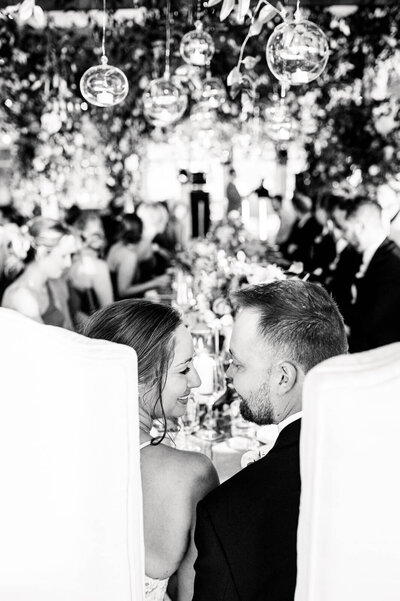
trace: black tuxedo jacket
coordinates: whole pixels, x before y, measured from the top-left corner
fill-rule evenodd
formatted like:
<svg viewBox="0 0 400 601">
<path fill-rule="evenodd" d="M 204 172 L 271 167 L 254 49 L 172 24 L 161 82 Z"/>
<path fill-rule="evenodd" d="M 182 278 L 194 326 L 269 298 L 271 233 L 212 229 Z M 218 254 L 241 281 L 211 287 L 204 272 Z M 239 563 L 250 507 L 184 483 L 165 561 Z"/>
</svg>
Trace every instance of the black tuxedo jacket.
<svg viewBox="0 0 400 601">
<path fill-rule="evenodd" d="M 292 229 L 286 241 L 280 244 L 280 249 L 285 258 L 291 261 L 299 261 L 303 262 L 304 270 L 309 272 L 313 270 L 312 261 L 312 249 L 316 238 L 321 235 L 323 228 L 321 224 L 312 215 L 300 226 L 299 224 L 302 220 L 297 220 L 293 225 Z"/>
<path fill-rule="evenodd" d="M 268 455 L 247 467 L 213 491 L 198 504 L 195 542 L 198 549 L 198 557 L 195 563 L 196 578 L 193 601 L 293 601 L 296 581 L 296 542 L 300 494 L 299 448 L 300 419 L 283 429 Z"/>
<path fill-rule="evenodd" d="M 393 240 L 386 238 L 374 255 L 363 277 L 355 280 L 356 292 L 356 300 L 349 318 L 350 334 L 349 346 L 351 352 L 359 352 L 379 347 L 394 342 L 400 341 L 400 249 Z"/>
</svg>

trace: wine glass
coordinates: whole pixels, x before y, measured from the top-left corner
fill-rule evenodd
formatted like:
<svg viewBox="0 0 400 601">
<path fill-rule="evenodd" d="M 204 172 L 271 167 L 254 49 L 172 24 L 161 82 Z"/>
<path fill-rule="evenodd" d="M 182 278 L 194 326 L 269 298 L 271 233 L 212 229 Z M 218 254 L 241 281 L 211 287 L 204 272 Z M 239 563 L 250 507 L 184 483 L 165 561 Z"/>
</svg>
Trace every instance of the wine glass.
<svg viewBox="0 0 400 601">
<path fill-rule="evenodd" d="M 213 361 L 212 370 L 212 388 L 209 393 L 197 393 L 200 402 L 204 403 L 206 407 L 206 411 L 201 428 L 195 433 L 198 437 L 212 442 L 217 440 L 223 438 L 224 434 L 215 429 L 216 421 L 213 417 L 212 408 L 215 402 L 219 400 L 226 392 L 226 379 L 225 372 L 222 360 L 219 356 L 211 355 Z"/>
</svg>

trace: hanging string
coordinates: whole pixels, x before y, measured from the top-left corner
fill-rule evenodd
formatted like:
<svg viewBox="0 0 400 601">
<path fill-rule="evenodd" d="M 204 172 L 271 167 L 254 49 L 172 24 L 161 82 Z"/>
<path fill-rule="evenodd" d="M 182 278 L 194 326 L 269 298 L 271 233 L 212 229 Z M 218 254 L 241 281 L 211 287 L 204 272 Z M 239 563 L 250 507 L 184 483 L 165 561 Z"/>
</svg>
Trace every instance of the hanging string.
<svg viewBox="0 0 400 601">
<path fill-rule="evenodd" d="M 201 0 L 197 0 L 197 9 L 196 20 L 201 20 L 202 5 L 202 1 Z"/>
<path fill-rule="evenodd" d="M 167 0 L 166 23 L 166 39 L 165 62 L 165 68 L 164 77 L 168 79 L 170 75 L 170 56 L 171 34 L 170 21 L 171 7 L 170 0 Z"/>
<path fill-rule="evenodd" d="M 103 17 L 102 36 L 102 62 L 107 62 L 103 60 L 106 59 L 105 50 L 105 46 L 106 26 L 106 0 L 103 0 Z"/>
</svg>

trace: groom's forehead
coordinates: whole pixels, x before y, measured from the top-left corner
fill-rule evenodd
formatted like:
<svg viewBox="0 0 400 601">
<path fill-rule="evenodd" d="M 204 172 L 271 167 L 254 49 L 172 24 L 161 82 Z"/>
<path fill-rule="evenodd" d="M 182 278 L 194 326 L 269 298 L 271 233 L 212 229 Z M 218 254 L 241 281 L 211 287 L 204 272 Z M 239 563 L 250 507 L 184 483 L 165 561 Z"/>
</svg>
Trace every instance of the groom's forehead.
<svg viewBox="0 0 400 601">
<path fill-rule="evenodd" d="M 238 355 L 244 352 L 260 352 L 260 348 L 264 341 L 263 337 L 259 329 L 259 321 L 260 317 L 258 312 L 252 309 L 244 308 L 238 314 L 233 327 L 230 348 Z"/>
</svg>

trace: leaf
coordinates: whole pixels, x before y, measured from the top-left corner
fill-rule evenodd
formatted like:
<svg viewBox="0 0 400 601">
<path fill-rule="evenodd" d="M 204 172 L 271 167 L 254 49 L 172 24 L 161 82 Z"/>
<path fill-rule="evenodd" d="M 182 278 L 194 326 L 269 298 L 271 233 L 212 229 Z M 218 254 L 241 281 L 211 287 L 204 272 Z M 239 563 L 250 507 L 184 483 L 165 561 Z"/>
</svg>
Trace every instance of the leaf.
<svg viewBox="0 0 400 601">
<path fill-rule="evenodd" d="M 236 65 L 230 72 L 228 75 L 227 80 L 227 85 L 230 86 L 237 84 L 240 84 L 242 80 L 242 75 L 239 68 Z"/>
<path fill-rule="evenodd" d="M 235 0 L 224 0 L 221 9 L 220 17 L 220 21 L 222 21 L 227 18 L 232 11 L 234 7 L 235 3 Z"/>
<path fill-rule="evenodd" d="M 27 21 L 28 20 L 32 17 L 35 5 L 35 0 L 23 0 L 23 1 L 20 5 L 18 12 L 18 14 L 19 18 L 23 21 Z"/>
<path fill-rule="evenodd" d="M 249 31 L 249 36 L 254 36 L 259 35 L 262 29 L 263 25 L 264 24 L 257 19 L 256 21 L 251 24 Z"/>
<path fill-rule="evenodd" d="M 41 29 L 45 27 L 47 22 L 46 16 L 43 10 L 40 6 L 34 6 L 33 11 L 33 15 L 36 27 Z"/>
<path fill-rule="evenodd" d="M 258 16 L 258 20 L 263 24 L 267 22 L 276 15 L 276 10 L 273 6 L 269 5 L 265 5 L 261 10 Z"/>
<path fill-rule="evenodd" d="M 256 57 L 248 56 L 246 58 L 242 60 L 242 64 L 244 65 L 246 69 L 253 69 L 260 59 L 260 57 Z"/>
<path fill-rule="evenodd" d="M 208 0 L 208 2 L 204 5 L 207 6 L 209 8 L 218 4 L 223 0 Z"/>
<path fill-rule="evenodd" d="M 239 19 L 244 19 L 248 12 L 250 7 L 250 0 L 239 0 L 238 15 Z"/>
</svg>

